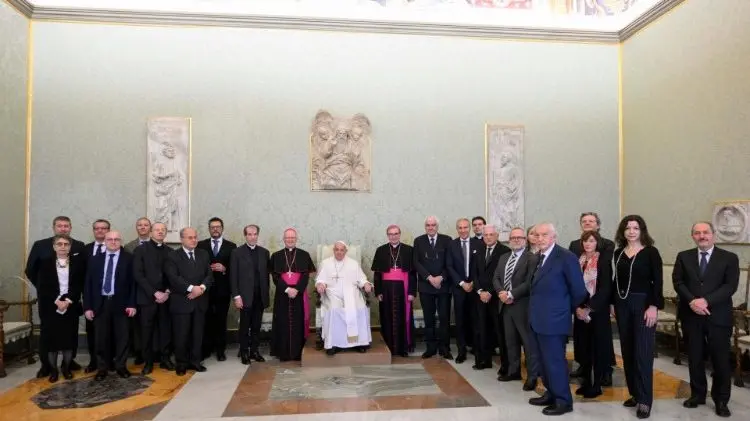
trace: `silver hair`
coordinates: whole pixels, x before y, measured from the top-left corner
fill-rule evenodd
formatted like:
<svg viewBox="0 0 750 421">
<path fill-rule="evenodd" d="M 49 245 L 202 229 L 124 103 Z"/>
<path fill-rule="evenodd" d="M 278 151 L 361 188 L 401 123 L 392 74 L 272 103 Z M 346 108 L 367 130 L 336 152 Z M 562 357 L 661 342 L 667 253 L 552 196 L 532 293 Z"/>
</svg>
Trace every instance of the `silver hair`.
<svg viewBox="0 0 750 421">
<path fill-rule="evenodd" d="M 485 224 L 483 228 L 483 235 L 489 229 L 497 233 L 500 233 L 496 224 Z"/>
<path fill-rule="evenodd" d="M 434 219 L 437 225 L 441 224 L 440 223 L 439 219 L 435 216 L 432 215 L 425 218 L 425 225 L 430 219 Z"/>
<path fill-rule="evenodd" d="M 551 232 L 555 235 L 557 235 L 557 232 L 554 224 L 550 222 L 541 222 L 543 223 L 536 224 L 535 223 L 534 228 L 538 228 L 537 229 L 542 226 L 548 226 Z"/>
</svg>

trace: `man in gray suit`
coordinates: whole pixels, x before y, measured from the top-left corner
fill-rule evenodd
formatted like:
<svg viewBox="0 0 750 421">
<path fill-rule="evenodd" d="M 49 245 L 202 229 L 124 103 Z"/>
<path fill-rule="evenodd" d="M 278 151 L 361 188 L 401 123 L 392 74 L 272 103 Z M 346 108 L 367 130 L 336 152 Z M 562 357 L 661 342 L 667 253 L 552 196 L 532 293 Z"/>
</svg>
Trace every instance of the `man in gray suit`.
<svg viewBox="0 0 750 421">
<path fill-rule="evenodd" d="M 144 243 L 150 241 L 151 227 L 151 221 L 145 217 L 140 217 L 136 222 L 136 229 L 138 237 L 137 239 L 131 241 L 124 246 L 125 250 L 132 254 L 134 252 L 135 248 Z"/>
<path fill-rule="evenodd" d="M 527 391 L 533 390 L 537 384 L 538 366 L 538 360 L 532 351 L 529 342 L 529 297 L 531 280 L 537 259 L 533 253 L 526 251 L 526 240 L 524 228 L 515 228 L 510 231 L 509 244 L 512 251 L 501 256 L 493 277 L 493 285 L 499 297 L 498 310 L 499 321 L 504 330 L 507 345 L 509 365 L 508 374 L 499 376 L 498 381 L 506 382 L 516 380 L 521 380 L 521 344 L 525 353 L 527 369 L 527 379 L 522 388 Z"/>
</svg>

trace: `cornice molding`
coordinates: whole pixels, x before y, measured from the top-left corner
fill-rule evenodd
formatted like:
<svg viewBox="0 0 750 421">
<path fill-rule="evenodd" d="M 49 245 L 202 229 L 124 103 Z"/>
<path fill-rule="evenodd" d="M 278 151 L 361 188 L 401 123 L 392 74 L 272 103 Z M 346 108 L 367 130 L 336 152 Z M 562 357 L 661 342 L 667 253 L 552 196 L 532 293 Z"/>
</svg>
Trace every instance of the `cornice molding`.
<svg viewBox="0 0 750 421">
<path fill-rule="evenodd" d="M 620 31 L 619 32 L 619 38 L 621 42 L 623 42 L 634 35 L 641 30 L 686 0 L 664 0 L 637 18 Z"/>
<path fill-rule="evenodd" d="M 22 14 L 28 18 L 32 18 L 33 6 L 29 1 L 25 0 L 5 0 L 9 5 L 17 10 Z"/>
<path fill-rule="evenodd" d="M 260 16 L 180 12 L 136 11 L 78 8 L 64 8 L 36 6 L 29 0 L 5 0 L 22 14 L 36 21 L 58 21 L 92 23 L 112 23 L 142 25 L 224 27 L 245 28 L 313 30 L 370 33 L 380 33 L 481 38 L 486 39 L 518 39 L 552 41 L 578 42 L 618 43 L 627 39 L 684 1 L 685 0 L 663 0 L 619 31 L 607 31 L 564 29 L 521 27 L 494 27 L 479 25 L 381 21 L 328 18 L 308 18 L 285 16 Z"/>
</svg>

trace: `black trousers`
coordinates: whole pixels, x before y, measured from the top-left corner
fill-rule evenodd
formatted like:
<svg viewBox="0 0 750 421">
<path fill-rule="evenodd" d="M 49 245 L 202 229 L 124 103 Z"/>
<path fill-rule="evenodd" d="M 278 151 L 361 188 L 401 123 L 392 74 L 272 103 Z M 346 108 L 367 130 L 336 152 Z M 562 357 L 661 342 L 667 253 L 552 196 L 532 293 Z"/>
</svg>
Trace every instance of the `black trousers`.
<svg viewBox="0 0 750 421">
<path fill-rule="evenodd" d="M 252 354 L 258 352 L 259 340 L 264 308 L 260 296 L 260 292 L 256 291 L 251 306 L 243 308 L 240 314 L 240 321 L 238 333 L 239 337 L 240 351 L 248 351 Z"/>
<path fill-rule="evenodd" d="M 638 403 L 651 406 L 653 402 L 653 367 L 656 325 L 650 328 L 645 325 L 644 314 L 648 307 L 646 294 L 631 293 L 624 299 L 620 299 L 619 295 L 615 297 L 615 310 L 621 344 L 621 350 L 626 380 L 629 393 Z"/>
<path fill-rule="evenodd" d="M 450 321 L 451 293 L 446 293 L 432 294 L 420 293 L 420 302 L 422 306 L 425 325 L 425 339 L 427 347 L 427 352 L 446 352 L 450 351 L 450 346 L 449 329 Z M 439 316 L 437 321 L 435 316 L 436 312 Z M 435 327 L 439 319 L 439 328 Z"/>
<path fill-rule="evenodd" d="M 230 305 L 230 298 L 228 295 L 216 296 L 214 295 L 209 297 L 209 307 L 205 314 L 206 318 L 203 342 L 203 356 L 207 357 L 213 352 L 223 352 L 226 350 L 227 324 L 227 318 Z"/>
<path fill-rule="evenodd" d="M 171 322 L 171 316 L 169 312 L 168 303 L 158 304 L 157 303 L 141 306 L 139 310 L 139 320 L 141 339 L 142 343 L 141 350 L 144 361 L 148 364 L 153 364 L 156 359 L 160 360 L 169 356 L 169 349 L 171 342 L 172 331 Z"/>
<path fill-rule="evenodd" d="M 177 367 L 186 367 L 191 364 L 198 365 L 202 360 L 202 345 L 205 322 L 205 311 L 197 309 L 190 313 L 172 313 L 172 324 L 176 363 Z"/>
<path fill-rule="evenodd" d="M 504 337 L 504 331 L 501 324 L 502 320 L 498 310 L 497 301 L 493 296 L 488 303 L 483 303 L 478 294 L 474 291 L 474 305 L 475 309 L 474 328 L 475 337 L 474 344 L 475 358 L 478 363 L 491 363 L 495 347 L 499 345 L 500 349 L 501 365 L 502 369 L 507 370 L 509 364 Z"/>
<path fill-rule="evenodd" d="M 130 321 L 122 308 L 112 299 L 103 297 L 103 303 L 98 313 L 95 313 L 93 323 L 95 329 L 96 345 L 97 367 L 98 371 L 107 371 L 110 365 L 110 361 L 114 361 L 114 365 L 115 369 L 125 369 L 128 355 L 128 344 L 129 340 L 128 329 Z"/>
<path fill-rule="evenodd" d="M 590 312 L 591 321 L 587 323 L 576 318 L 574 322 L 574 327 L 577 333 L 576 340 L 579 342 L 578 361 L 581 365 L 582 378 L 584 386 L 600 389 L 603 378 L 610 368 L 611 359 L 610 350 L 612 341 L 609 312 Z"/>
<path fill-rule="evenodd" d="M 96 331 L 94 322 L 87 319 L 85 319 L 85 327 L 87 344 L 87 348 L 89 353 L 90 359 L 89 366 L 96 366 L 96 342 L 96 336 L 95 331 Z M 78 350 L 78 345 L 77 342 L 73 352 L 73 358 L 76 358 Z M 40 355 L 45 355 L 47 354 L 42 354 L 42 350 L 40 345 Z M 47 364 L 43 362 L 43 365 Z"/>
<path fill-rule="evenodd" d="M 452 292 L 454 303 L 454 316 L 456 328 L 456 341 L 459 354 L 466 354 L 467 350 L 467 346 L 473 346 L 474 338 L 473 320 L 474 316 L 474 298 L 475 292 L 465 292 L 461 287 L 454 287 Z"/>
<path fill-rule="evenodd" d="M 691 391 L 691 396 L 705 399 L 707 392 L 707 382 L 704 358 L 707 349 L 713 368 L 713 375 L 711 391 L 711 397 L 715 402 L 728 403 L 731 392 L 730 338 L 732 330 L 732 326 L 718 326 L 710 322 L 706 317 L 692 314 L 683 316 L 682 327 L 686 333 Z"/>
</svg>

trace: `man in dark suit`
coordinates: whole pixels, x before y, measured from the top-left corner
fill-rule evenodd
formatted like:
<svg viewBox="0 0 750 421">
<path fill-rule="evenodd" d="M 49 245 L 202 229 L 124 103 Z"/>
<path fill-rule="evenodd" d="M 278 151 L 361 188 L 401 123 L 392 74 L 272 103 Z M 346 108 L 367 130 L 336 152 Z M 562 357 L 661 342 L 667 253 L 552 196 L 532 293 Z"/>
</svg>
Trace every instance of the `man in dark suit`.
<svg viewBox="0 0 750 421">
<path fill-rule="evenodd" d="M 205 325 L 205 315 L 209 305 L 208 297 L 205 293 L 213 284 L 213 277 L 209 253 L 201 249 L 197 249 L 197 231 L 191 227 L 187 227 L 180 230 L 181 247 L 170 252 L 165 263 L 165 269 L 170 291 L 170 311 L 172 315 L 172 322 L 176 361 L 176 374 L 181 376 L 186 374 L 186 369 L 191 368 L 201 373 L 207 370 L 201 363 L 203 334 Z"/>
<path fill-rule="evenodd" d="M 97 219 L 92 225 L 94 241 L 85 245 L 85 252 L 83 255 L 87 262 L 92 261 L 94 257 L 105 254 L 106 250 L 105 237 L 110 230 L 111 225 L 109 221 L 104 219 Z M 97 346 L 96 337 L 96 330 L 94 321 L 86 319 L 85 324 L 87 346 L 90 358 L 89 364 L 84 371 L 90 373 L 96 371 L 98 366 L 96 346 Z M 110 369 L 114 368 L 112 362 L 110 362 Z M 112 348 L 112 355 L 117 355 Z M 76 347 L 74 353 L 78 352 Z"/>
<path fill-rule="evenodd" d="M 126 367 L 129 336 L 128 333 L 129 319 L 136 315 L 135 300 L 135 286 L 132 274 L 132 256 L 121 248 L 122 237 L 118 231 L 108 231 L 105 237 L 106 248 L 103 253 L 91 258 L 88 263 L 84 295 L 84 314 L 87 320 L 94 322 L 96 337 L 97 372 L 95 379 L 101 382 L 107 375 L 110 361 L 114 360 L 115 370 L 121 378 L 128 378 L 131 374 Z M 114 341 L 114 355 L 112 351 Z"/>
<path fill-rule="evenodd" d="M 237 247 L 235 243 L 223 238 L 223 221 L 217 217 L 212 217 L 208 223 L 210 237 L 199 242 L 196 248 L 204 250 L 211 256 L 211 268 L 214 280 L 214 284 L 208 293 L 209 307 L 206 313 L 206 319 L 202 350 L 203 359 L 208 358 L 212 352 L 216 352 L 216 359 L 221 362 L 226 360 L 227 317 L 230 303 L 230 258 L 233 251 Z"/>
<path fill-rule="evenodd" d="M 600 218 L 596 212 L 588 212 L 581 213 L 579 220 L 582 233 L 588 231 L 594 231 L 599 232 L 601 223 Z M 602 338 L 602 343 L 606 343 L 609 349 L 605 351 L 611 356 L 611 363 L 604 377 L 601 381 L 602 386 L 612 386 L 612 376 L 613 370 L 616 365 L 613 342 L 610 329 L 608 338 Z M 582 377 L 579 353 L 578 344 L 584 342 L 576 338 L 578 333 L 574 329 L 573 333 L 574 341 L 574 360 L 579 363 L 579 367 L 570 373 L 570 377 Z M 614 242 L 606 238 L 602 237 L 602 243 L 601 252 L 606 255 L 612 256 L 614 254 L 615 246 Z M 577 257 L 583 255 L 583 247 L 579 238 L 570 242 L 568 249 Z"/>
<path fill-rule="evenodd" d="M 145 364 L 142 370 L 143 375 L 150 374 L 153 370 L 153 366 L 156 356 L 160 361 L 160 368 L 167 370 L 174 370 L 174 366 L 169 356 L 169 348 L 171 341 L 171 319 L 168 302 L 170 293 L 166 277 L 164 273 L 164 264 L 171 250 L 164 243 L 167 231 L 166 225 L 162 223 L 155 223 L 151 228 L 151 239 L 141 244 L 135 248 L 134 256 L 133 271 L 137 291 L 136 298 L 138 306 L 140 329 L 142 341 L 142 351 Z"/>
<path fill-rule="evenodd" d="M 250 364 L 251 358 L 259 362 L 264 362 L 265 360 L 258 350 L 260 331 L 264 309 L 268 307 L 270 302 L 269 291 L 269 277 L 268 264 L 270 260 L 270 252 L 257 244 L 260 227 L 256 225 L 248 225 L 243 230 L 246 244 L 232 251 L 230 265 L 230 276 L 231 292 L 235 306 L 240 312 L 240 324 L 238 333 L 239 337 L 241 362 L 246 365 Z"/>
<path fill-rule="evenodd" d="M 531 405 L 545 406 L 542 412 L 546 415 L 559 415 L 572 411 L 573 402 L 569 384 L 566 356 L 566 345 L 571 323 L 572 315 L 576 307 L 586 299 L 587 293 L 578 259 L 569 251 L 564 249 L 556 244 L 557 235 L 554 226 L 550 223 L 535 225 L 539 240 L 539 252 L 536 270 L 532 279 L 529 308 L 532 343 L 540 360 L 540 370 L 546 391 L 543 396 L 528 400 Z"/>
<path fill-rule="evenodd" d="M 467 344 L 473 343 L 473 316 L 475 304 L 474 284 L 471 278 L 471 267 L 472 257 L 476 253 L 477 247 L 470 239 L 470 221 L 466 218 L 460 218 L 455 225 L 459 237 L 451 241 L 447 257 L 447 264 L 454 304 L 454 310 L 456 330 L 456 338 L 458 349 L 458 354 L 455 361 L 459 364 L 466 360 L 467 350 Z"/>
<path fill-rule="evenodd" d="M 492 281 L 500 256 L 511 250 L 498 242 L 499 234 L 495 226 L 490 224 L 484 226 L 482 236 L 483 244 L 478 247 L 476 255 L 473 261 L 473 274 L 471 278 L 475 280 L 476 284 L 474 288 L 476 292 L 474 296 L 475 304 L 475 363 L 472 368 L 480 370 L 492 367 L 492 357 L 495 343 L 504 344 L 502 327 L 498 326 L 497 307 L 497 295 Z M 508 365 L 507 356 L 501 344 L 501 366 L 499 372 L 506 374 Z"/>
<path fill-rule="evenodd" d="M 448 278 L 447 261 L 447 252 L 452 240 L 449 236 L 438 233 L 439 222 L 436 216 L 428 216 L 425 221 L 426 234 L 418 236 L 414 241 L 413 248 L 414 266 L 417 272 L 418 287 L 425 323 L 425 337 L 427 344 L 426 350 L 421 357 L 425 359 L 430 358 L 439 352 L 444 359 L 453 359 L 450 349 L 449 334 L 451 299 L 451 285 Z M 437 311 L 440 324 L 438 333 L 436 332 L 435 323 L 435 315 Z"/>
<path fill-rule="evenodd" d="M 526 236 L 523 228 L 512 228 L 509 237 L 510 253 L 503 254 L 499 259 L 493 278 L 493 285 L 498 297 L 498 308 L 499 322 L 503 330 L 508 352 L 508 374 L 498 377 L 498 381 L 504 382 L 521 379 L 521 345 L 524 349 L 527 371 L 527 378 L 522 390 L 531 391 L 536 387 L 539 370 L 537 357 L 530 345 L 529 337 L 530 333 L 529 324 L 529 301 L 531 277 L 536 266 L 536 257 L 533 253 L 526 251 Z"/>
<path fill-rule="evenodd" d="M 732 297 L 738 288 L 739 278 L 739 262 L 737 254 L 714 246 L 714 226 L 707 222 L 699 222 L 692 226 L 692 239 L 698 247 L 678 253 L 673 272 L 673 283 L 680 301 L 683 328 L 687 339 L 691 395 L 683 404 L 686 408 L 694 408 L 705 403 L 707 391 L 707 382 L 704 363 L 705 348 L 707 345 L 713 368 L 713 381 L 711 391 L 711 396 L 715 403 L 715 411 L 717 415 L 728 418 L 731 414 L 728 405 L 731 389 L 730 344 L 733 322 L 733 308 Z"/>
<path fill-rule="evenodd" d="M 53 237 L 49 237 L 34 242 L 30 251 L 25 268 L 25 274 L 28 280 L 36 287 L 38 286 L 38 274 L 40 262 L 53 257 L 55 254 L 53 246 Z M 70 218 L 66 216 L 56 216 L 53 221 L 53 235 L 65 235 L 69 236 L 72 229 L 72 224 Z M 83 254 L 85 247 L 83 242 L 71 238 L 71 244 L 70 259 L 84 259 Z M 47 358 L 40 358 L 41 367 L 36 374 L 36 378 L 44 378 L 49 376 L 52 371 Z M 40 356 L 44 356 L 48 355 L 44 342 L 39 340 L 39 345 L 38 352 Z M 70 365 L 71 371 L 80 370 L 81 366 L 73 360 Z"/>
</svg>

